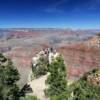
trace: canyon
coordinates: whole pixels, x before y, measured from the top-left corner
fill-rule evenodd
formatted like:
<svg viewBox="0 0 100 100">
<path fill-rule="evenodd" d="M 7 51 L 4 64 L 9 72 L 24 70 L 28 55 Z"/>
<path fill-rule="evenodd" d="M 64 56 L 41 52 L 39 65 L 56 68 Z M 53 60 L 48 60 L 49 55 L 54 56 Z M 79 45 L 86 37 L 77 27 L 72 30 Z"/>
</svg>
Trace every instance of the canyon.
<svg viewBox="0 0 100 100">
<path fill-rule="evenodd" d="M 95 68 L 100 68 L 100 47 L 96 46 L 96 41 L 100 41 L 100 37 L 97 38 L 97 36 L 100 31 L 100 30 L 81 30 L 63 29 L 35 29 L 29 28 L 31 29 L 24 28 L 22 29 L 0 29 L 0 52 L 2 52 L 8 57 L 12 60 L 18 69 L 20 73 L 21 78 L 20 83 L 22 86 L 28 79 L 28 73 L 29 73 L 31 69 L 31 65 L 32 57 L 33 57 L 41 50 L 50 47 L 54 47 L 57 51 L 58 52 L 63 55 L 65 61 L 66 67 L 66 73 L 68 73 L 68 79 L 71 80 L 77 80 L 86 72 L 91 70 Z"/>
</svg>

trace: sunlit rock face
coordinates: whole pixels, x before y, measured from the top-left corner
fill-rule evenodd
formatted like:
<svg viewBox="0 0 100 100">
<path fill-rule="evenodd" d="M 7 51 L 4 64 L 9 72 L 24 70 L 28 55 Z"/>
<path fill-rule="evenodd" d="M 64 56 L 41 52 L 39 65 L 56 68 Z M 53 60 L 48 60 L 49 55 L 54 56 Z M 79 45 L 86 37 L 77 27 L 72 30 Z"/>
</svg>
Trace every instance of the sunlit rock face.
<svg viewBox="0 0 100 100">
<path fill-rule="evenodd" d="M 40 51 L 40 52 L 36 54 L 36 56 L 32 58 L 32 61 L 33 67 L 36 67 L 41 56 L 42 57 L 43 57 L 48 60 L 48 63 L 51 64 L 60 54 L 57 52 L 55 52 L 57 51 L 52 48 L 47 48 Z"/>
<path fill-rule="evenodd" d="M 96 36 L 92 37 L 88 40 L 85 42 L 89 47 L 96 47 L 100 48 L 100 34 L 99 32 Z"/>
</svg>

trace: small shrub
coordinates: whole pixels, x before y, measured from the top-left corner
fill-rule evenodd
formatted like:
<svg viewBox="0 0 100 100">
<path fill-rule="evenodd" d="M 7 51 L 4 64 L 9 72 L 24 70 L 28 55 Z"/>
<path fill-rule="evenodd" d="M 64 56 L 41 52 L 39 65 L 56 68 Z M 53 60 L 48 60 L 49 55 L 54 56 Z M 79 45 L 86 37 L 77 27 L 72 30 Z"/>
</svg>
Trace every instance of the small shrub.
<svg viewBox="0 0 100 100">
<path fill-rule="evenodd" d="M 38 63 L 37 66 L 33 67 L 32 65 L 32 70 L 35 78 L 37 78 L 41 76 L 42 75 L 43 75 L 47 74 L 48 68 L 48 62 L 46 58 L 46 57 L 41 56 L 39 60 L 38 59 Z"/>
<path fill-rule="evenodd" d="M 26 98 L 28 99 L 26 100 L 40 100 L 35 96 L 29 96 L 29 94 Z"/>
</svg>

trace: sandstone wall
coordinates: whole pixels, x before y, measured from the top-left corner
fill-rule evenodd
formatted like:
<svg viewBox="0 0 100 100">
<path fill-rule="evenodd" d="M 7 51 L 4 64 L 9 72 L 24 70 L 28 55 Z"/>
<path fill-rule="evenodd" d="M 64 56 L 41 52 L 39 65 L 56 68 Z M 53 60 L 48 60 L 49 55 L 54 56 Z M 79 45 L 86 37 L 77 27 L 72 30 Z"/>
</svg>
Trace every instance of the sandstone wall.
<svg viewBox="0 0 100 100">
<path fill-rule="evenodd" d="M 75 45 L 71 46 L 68 46 L 62 47 L 59 49 L 59 53 L 60 52 L 63 54 L 67 69 L 69 79 L 74 80 L 75 78 L 75 80 L 82 76 L 84 73 L 95 68 L 100 68 L 100 48 L 90 48 L 85 46 L 79 45 Z"/>
</svg>

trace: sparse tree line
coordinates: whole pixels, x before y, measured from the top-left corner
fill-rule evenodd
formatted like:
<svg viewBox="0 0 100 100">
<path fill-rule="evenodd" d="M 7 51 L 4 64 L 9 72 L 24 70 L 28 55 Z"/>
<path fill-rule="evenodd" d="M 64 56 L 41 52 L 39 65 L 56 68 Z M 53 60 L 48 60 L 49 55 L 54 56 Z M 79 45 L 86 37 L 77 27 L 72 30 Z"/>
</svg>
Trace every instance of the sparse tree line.
<svg viewBox="0 0 100 100">
<path fill-rule="evenodd" d="M 67 73 L 63 58 L 60 54 L 53 62 L 49 64 L 47 59 L 41 56 L 40 60 L 39 58 L 39 62 L 37 66 L 38 67 L 32 67 L 32 70 L 35 78 L 37 78 L 48 73 L 49 73 L 48 77 L 45 83 L 48 87 L 44 90 L 45 95 L 51 98 L 49 99 L 51 100 L 100 100 L 100 81 L 95 84 L 93 82 L 93 85 L 90 79 L 89 81 L 89 77 L 93 76 L 92 77 L 97 79 L 100 80 L 100 71 L 99 69 L 95 69 L 87 73 L 76 82 L 75 82 L 70 85 L 68 85 Z M 11 61 L 11 60 L 8 59 L 1 54 L 0 55 L 0 100 L 37 100 L 37 97 L 33 96 L 28 96 L 25 94 L 32 91 L 29 85 L 27 84 L 23 86 L 25 87 L 19 88 L 19 86 L 17 84 L 17 82 L 20 78 L 20 76 L 17 69 L 14 66 Z"/>
</svg>

